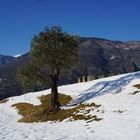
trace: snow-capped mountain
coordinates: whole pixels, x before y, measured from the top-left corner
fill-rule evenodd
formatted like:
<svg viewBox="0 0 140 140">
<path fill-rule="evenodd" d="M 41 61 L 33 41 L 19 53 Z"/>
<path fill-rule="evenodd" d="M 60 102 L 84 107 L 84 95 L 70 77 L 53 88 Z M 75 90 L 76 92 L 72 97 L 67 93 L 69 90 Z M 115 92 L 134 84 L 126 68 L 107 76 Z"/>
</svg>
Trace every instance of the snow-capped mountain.
<svg viewBox="0 0 140 140">
<path fill-rule="evenodd" d="M 140 89 L 136 85 L 140 85 L 140 72 L 136 72 L 100 79 L 89 82 L 82 83 L 62 86 L 59 87 L 59 92 L 72 96 L 72 101 L 66 106 L 62 106 L 62 108 L 69 108 L 80 103 L 84 103 L 85 104 L 90 103 L 94 103 L 102 105 L 97 109 L 93 109 L 90 114 L 96 115 L 103 119 L 99 121 L 94 121 L 88 122 L 84 120 L 71 121 L 65 120 L 61 122 L 52 122 L 30 123 L 19 123 L 18 121 L 22 116 L 18 114 L 18 110 L 11 106 L 14 104 L 22 102 L 32 103 L 30 104 L 39 105 L 40 103 L 39 96 L 49 94 L 51 89 L 34 93 L 30 93 L 20 96 L 8 98 L 8 100 L 0 104 L 0 140 L 10 140 L 11 138 L 14 140 L 18 139 L 23 140 L 140 140 L 140 108 L 139 110 L 140 102 Z M 82 109 L 81 113 L 86 113 Z"/>
<path fill-rule="evenodd" d="M 16 58 L 17 58 L 21 56 L 22 56 L 22 54 L 18 54 L 13 56 Z"/>
</svg>

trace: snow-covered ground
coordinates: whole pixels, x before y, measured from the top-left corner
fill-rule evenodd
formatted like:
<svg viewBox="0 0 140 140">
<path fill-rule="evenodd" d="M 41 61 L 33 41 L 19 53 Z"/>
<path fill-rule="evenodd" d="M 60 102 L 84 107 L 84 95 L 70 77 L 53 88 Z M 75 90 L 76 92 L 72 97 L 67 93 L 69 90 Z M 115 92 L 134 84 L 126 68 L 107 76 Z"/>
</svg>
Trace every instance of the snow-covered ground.
<svg viewBox="0 0 140 140">
<path fill-rule="evenodd" d="M 95 121 L 88 123 L 85 121 L 77 121 L 67 122 L 67 120 L 60 122 L 52 123 L 54 122 L 36 123 L 19 123 L 18 121 L 21 117 L 16 109 L 10 106 L 13 104 L 21 102 L 25 102 L 32 103 L 36 105 L 40 104 L 40 100 L 36 97 L 50 93 L 50 90 L 43 91 L 34 93 L 30 93 L 20 96 L 10 98 L 6 103 L 0 104 L 0 140 L 140 140 L 140 108 L 139 110 L 140 104 L 140 90 L 132 86 L 136 84 L 140 84 L 140 72 L 135 72 L 137 73 L 132 73 L 116 76 L 101 79 L 89 82 L 63 86 L 59 87 L 59 92 L 70 95 L 74 98 L 73 99 L 68 106 L 74 105 L 82 102 L 87 103 L 95 102 L 97 104 L 102 104 L 98 111 L 94 110 L 91 112 L 104 120 L 99 121 Z M 138 92 L 133 95 L 136 90 Z"/>
</svg>

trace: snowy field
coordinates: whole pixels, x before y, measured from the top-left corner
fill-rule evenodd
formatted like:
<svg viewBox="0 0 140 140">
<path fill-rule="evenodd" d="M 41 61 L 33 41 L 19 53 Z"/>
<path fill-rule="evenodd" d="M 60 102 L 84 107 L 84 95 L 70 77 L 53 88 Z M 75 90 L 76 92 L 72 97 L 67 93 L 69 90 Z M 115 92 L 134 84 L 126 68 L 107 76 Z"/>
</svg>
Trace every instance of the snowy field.
<svg viewBox="0 0 140 140">
<path fill-rule="evenodd" d="M 104 119 L 100 121 L 95 121 L 88 123 L 85 121 L 77 121 L 67 122 L 67 120 L 60 122 L 30 123 L 19 123 L 18 120 L 22 117 L 18 113 L 18 111 L 14 108 L 10 106 L 15 103 L 24 102 L 31 103 L 35 105 L 39 105 L 41 103 L 37 97 L 50 93 L 50 90 L 43 91 L 34 93 L 30 93 L 20 96 L 10 98 L 7 102 L 0 104 L 0 140 L 140 140 L 140 90 L 132 86 L 140 83 L 140 72 L 135 72 L 137 73 L 132 73 L 116 76 L 101 79 L 89 82 L 70 85 L 63 86 L 59 87 L 59 92 L 73 96 L 73 100 L 67 105 L 69 106 L 74 105 L 80 103 L 90 103 L 94 102 L 97 104 L 102 104 L 98 111 L 93 109 L 92 113 Z"/>
</svg>

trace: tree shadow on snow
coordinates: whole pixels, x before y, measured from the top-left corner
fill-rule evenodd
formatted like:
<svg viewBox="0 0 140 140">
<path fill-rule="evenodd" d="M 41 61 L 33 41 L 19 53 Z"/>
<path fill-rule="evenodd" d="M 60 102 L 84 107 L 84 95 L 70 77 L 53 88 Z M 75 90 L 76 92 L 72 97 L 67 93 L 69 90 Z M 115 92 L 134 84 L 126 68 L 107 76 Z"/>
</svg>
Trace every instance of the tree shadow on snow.
<svg viewBox="0 0 140 140">
<path fill-rule="evenodd" d="M 83 92 L 73 100 L 71 101 L 69 105 L 75 105 L 91 99 L 97 96 L 98 96 L 110 93 L 115 94 L 121 92 L 124 87 L 129 84 L 132 80 L 140 78 L 140 72 L 135 72 L 137 73 L 131 73 L 125 76 L 123 76 L 115 80 L 105 81 L 100 82 L 94 85 L 88 89 Z"/>
</svg>

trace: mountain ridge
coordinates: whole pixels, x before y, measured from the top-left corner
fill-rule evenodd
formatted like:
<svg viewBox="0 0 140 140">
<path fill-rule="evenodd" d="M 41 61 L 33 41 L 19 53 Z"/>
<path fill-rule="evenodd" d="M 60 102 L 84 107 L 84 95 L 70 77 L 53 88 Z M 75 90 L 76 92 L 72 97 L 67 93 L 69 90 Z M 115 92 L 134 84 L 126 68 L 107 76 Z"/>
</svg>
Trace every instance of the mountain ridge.
<svg viewBox="0 0 140 140">
<path fill-rule="evenodd" d="M 111 75 L 115 75 L 120 74 L 131 72 L 138 71 L 140 70 L 140 41 L 129 41 L 125 42 L 119 41 L 112 41 L 107 39 L 92 37 L 81 37 L 80 40 L 79 45 L 80 47 L 79 52 L 80 60 L 82 67 L 82 69 L 78 70 L 79 69 L 74 70 L 71 77 L 66 77 L 65 75 L 60 78 L 59 85 L 61 85 L 71 83 L 75 83 L 77 82 L 79 77 L 87 75 L 94 75 L 95 78 L 106 77 Z M 21 94 L 22 94 L 22 92 L 21 87 L 19 83 L 16 79 L 16 72 L 18 68 L 19 68 L 30 59 L 29 53 L 28 53 L 16 58 L 12 57 L 11 56 L 9 60 L 9 57 L 5 56 L 6 61 L 8 58 L 8 62 L 7 64 L 5 60 L 2 65 L 0 62 L 0 77 L 2 80 L 0 83 L 0 99 Z M 48 87 L 43 87 L 43 89 L 49 87 L 47 86 Z M 7 86 L 6 83 L 10 83 Z M 15 88 L 13 90 L 13 84 Z M 42 89 L 42 87 L 38 89 Z"/>
</svg>

